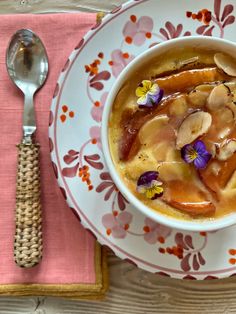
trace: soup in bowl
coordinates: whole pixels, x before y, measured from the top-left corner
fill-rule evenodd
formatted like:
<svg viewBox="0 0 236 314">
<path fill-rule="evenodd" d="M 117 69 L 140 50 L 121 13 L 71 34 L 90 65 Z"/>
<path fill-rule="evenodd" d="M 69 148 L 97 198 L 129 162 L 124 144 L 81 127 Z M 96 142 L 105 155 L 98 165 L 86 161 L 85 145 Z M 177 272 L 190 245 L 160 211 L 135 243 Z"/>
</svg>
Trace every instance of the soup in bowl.
<svg viewBox="0 0 236 314">
<path fill-rule="evenodd" d="M 118 78 L 109 94 L 104 110 L 102 124 L 102 142 L 105 159 L 111 175 L 118 188 L 131 204 L 146 215 L 156 221 L 172 227 L 194 231 L 208 231 L 222 228 L 236 223 L 236 58 L 236 44 L 222 39 L 203 37 L 185 37 L 162 43 L 143 53 L 129 64 Z"/>
</svg>

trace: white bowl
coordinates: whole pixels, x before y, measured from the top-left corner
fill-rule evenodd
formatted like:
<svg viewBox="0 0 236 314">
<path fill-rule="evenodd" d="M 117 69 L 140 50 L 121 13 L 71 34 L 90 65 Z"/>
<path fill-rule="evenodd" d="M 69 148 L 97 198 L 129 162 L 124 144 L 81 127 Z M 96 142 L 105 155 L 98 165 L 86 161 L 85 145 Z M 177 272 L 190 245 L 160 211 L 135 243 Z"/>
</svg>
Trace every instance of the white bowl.
<svg viewBox="0 0 236 314">
<path fill-rule="evenodd" d="M 104 109 L 102 120 L 102 126 L 101 137 L 104 156 L 108 169 L 113 180 L 119 190 L 131 204 L 145 215 L 157 222 L 168 226 L 174 228 L 192 231 L 208 231 L 221 229 L 227 227 L 236 223 L 236 212 L 218 218 L 205 220 L 182 220 L 165 215 L 145 205 L 137 198 L 136 198 L 126 186 L 116 170 L 110 153 L 108 137 L 108 123 L 111 109 L 116 96 L 130 72 L 135 70 L 142 62 L 146 62 L 151 59 L 172 49 L 192 46 L 193 47 L 216 50 L 220 52 L 224 52 L 233 56 L 234 58 L 236 55 L 236 44 L 227 40 L 211 37 L 192 37 L 186 37 L 175 39 L 161 43 L 144 52 L 127 65 L 126 67 L 119 76 L 112 88 L 108 96 Z"/>
</svg>

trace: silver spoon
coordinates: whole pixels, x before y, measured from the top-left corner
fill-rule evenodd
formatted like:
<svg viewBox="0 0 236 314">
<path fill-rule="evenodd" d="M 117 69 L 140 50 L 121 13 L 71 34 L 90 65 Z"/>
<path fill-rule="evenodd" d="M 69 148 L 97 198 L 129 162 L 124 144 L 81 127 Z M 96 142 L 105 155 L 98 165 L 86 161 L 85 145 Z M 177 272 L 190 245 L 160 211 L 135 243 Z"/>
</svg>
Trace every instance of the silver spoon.
<svg viewBox="0 0 236 314">
<path fill-rule="evenodd" d="M 35 143 L 33 136 L 36 130 L 36 126 L 33 99 L 34 95 L 42 86 L 47 78 L 48 70 L 48 60 L 45 48 L 38 36 L 31 31 L 26 29 L 20 29 L 12 37 L 6 55 L 6 60 L 7 70 L 11 79 L 24 95 L 23 130 L 23 137 L 22 141 L 18 146 L 18 160 L 16 198 L 16 226 L 14 246 L 14 254 L 15 262 L 21 267 L 31 267 L 39 263 L 42 256 L 42 224 L 40 194 L 40 180 L 39 157 L 39 144 Z"/>
</svg>

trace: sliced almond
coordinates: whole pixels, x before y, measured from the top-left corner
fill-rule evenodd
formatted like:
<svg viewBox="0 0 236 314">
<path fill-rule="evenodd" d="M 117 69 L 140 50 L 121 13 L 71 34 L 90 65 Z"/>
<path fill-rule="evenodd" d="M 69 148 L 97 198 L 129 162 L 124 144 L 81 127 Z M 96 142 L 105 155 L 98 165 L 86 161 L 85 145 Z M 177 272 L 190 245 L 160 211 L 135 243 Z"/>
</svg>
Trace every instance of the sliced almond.
<svg viewBox="0 0 236 314">
<path fill-rule="evenodd" d="M 202 84 L 197 86 L 196 85 L 195 90 L 196 90 L 209 95 L 209 94 L 215 86 L 216 85 L 210 84 Z"/>
<path fill-rule="evenodd" d="M 230 56 L 226 54 L 222 53 L 216 53 L 214 56 L 214 60 L 218 68 L 222 69 L 224 72 L 230 76 L 236 77 L 236 60 Z"/>
<path fill-rule="evenodd" d="M 203 85 L 196 86 L 188 95 L 188 99 L 193 106 L 199 108 L 203 107 L 206 103 L 208 97 L 210 93 L 215 86 L 214 85 L 206 84 L 201 84 Z"/>
<path fill-rule="evenodd" d="M 171 103 L 169 107 L 169 111 L 170 115 L 177 116 L 181 116 L 185 115 L 188 109 L 188 107 L 185 95 L 180 95 L 180 96 L 174 99 Z"/>
<path fill-rule="evenodd" d="M 181 148 L 185 145 L 191 143 L 200 136 L 201 136 L 206 133 L 209 129 L 211 125 L 212 121 L 212 117 L 211 116 L 208 112 L 199 111 L 191 114 L 185 118 L 180 126 L 177 134 L 176 145 L 179 150 Z"/>
<path fill-rule="evenodd" d="M 236 140 L 232 139 L 228 140 L 226 140 L 218 147 L 218 151 L 216 156 L 218 160 L 224 161 L 230 158 L 236 151 Z"/>
<path fill-rule="evenodd" d="M 204 106 L 205 105 L 209 94 L 195 89 L 188 94 L 188 99 L 191 104 L 193 107 L 200 108 Z"/>
<path fill-rule="evenodd" d="M 159 115 L 157 116 L 156 116 L 152 119 L 146 122 L 141 128 L 138 135 L 141 144 L 144 144 L 148 146 L 151 144 L 152 144 L 158 140 L 160 140 L 160 134 L 163 130 L 165 126 L 167 126 L 169 119 L 167 115 Z"/>
<path fill-rule="evenodd" d="M 214 88 L 211 92 L 208 98 L 207 103 L 207 108 L 213 111 L 213 110 L 217 110 L 222 108 L 228 103 L 232 100 L 232 97 L 230 89 L 226 85 L 222 84 L 215 86 Z"/>
</svg>

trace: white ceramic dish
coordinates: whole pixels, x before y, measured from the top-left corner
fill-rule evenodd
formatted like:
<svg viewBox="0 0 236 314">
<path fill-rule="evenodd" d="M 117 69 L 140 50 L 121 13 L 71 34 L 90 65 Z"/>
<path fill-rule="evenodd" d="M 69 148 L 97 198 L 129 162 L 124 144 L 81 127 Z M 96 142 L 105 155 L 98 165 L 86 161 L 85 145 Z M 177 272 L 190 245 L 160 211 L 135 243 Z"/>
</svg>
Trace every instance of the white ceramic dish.
<svg viewBox="0 0 236 314">
<path fill-rule="evenodd" d="M 174 39 L 159 44 L 144 52 L 129 63 L 116 80 L 109 94 L 104 108 L 102 120 L 102 129 L 101 136 L 104 155 L 105 160 L 111 176 L 116 185 L 121 192 L 131 204 L 145 215 L 157 222 L 165 225 L 169 227 L 192 231 L 209 231 L 221 229 L 227 227 L 236 223 L 236 212 L 219 218 L 202 220 L 195 219 L 189 220 L 181 220 L 163 214 L 147 206 L 143 203 L 131 193 L 118 173 L 111 157 L 108 138 L 108 125 L 111 109 L 114 102 L 115 98 L 121 87 L 132 72 L 135 72 L 142 63 L 147 62 L 153 58 L 172 50 L 179 48 L 192 47 L 203 49 L 211 49 L 220 52 L 225 52 L 235 58 L 236 53 L 236 43 L 224 39 L 204 37 L 196 37 L 192 36 L 190 37 L 186 37 Z"/>
</svg>

